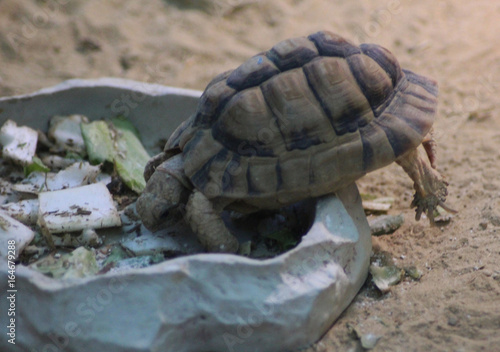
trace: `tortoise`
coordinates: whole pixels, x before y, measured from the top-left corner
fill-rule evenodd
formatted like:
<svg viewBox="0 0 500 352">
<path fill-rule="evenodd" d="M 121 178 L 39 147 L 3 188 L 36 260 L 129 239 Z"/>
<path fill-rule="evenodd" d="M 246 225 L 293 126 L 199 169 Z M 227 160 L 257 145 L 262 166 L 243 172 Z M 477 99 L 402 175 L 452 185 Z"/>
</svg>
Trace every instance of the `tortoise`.
<svg viewBox="0 0 500 352">
<path fill-rule="evenodd" d="M 175 130 L 168 140 L 163 151 L 148 162 L 144 172 L 147 186 L 135 205 L 145 227 L 154 230 L 167 219 L 182 215 L 197 235 L 200 242 L 210 252 L 237 252 L 239 244 L 219 215 L 225 208 L 246 214 L 263 209 L 277 209 L 302 200 L 333 193 L 358 179 L 367 173 L 396 161 L 414 182 L 415 195 L 410 207 L 416 207 L 416 220 L 425 212 L 432 223 L 434 210 L 439 205 L 451 210 L 444 205 L 448 184 L 435 168 L 435 143 L 431 134 L 436 111 L 438 90 L 435 81 L 401 68 L 391 52 L 376 44 L 355 45 L 342 37 L 328 31 L 321 31 L 310 35 L 281 41 L 269 50 L 253 56 L 236 69 L 219 74 L 206 87 L 195 113 Z M 417 147 L 423 144 L 428 160 L 420 156 Z"/>
</svg>

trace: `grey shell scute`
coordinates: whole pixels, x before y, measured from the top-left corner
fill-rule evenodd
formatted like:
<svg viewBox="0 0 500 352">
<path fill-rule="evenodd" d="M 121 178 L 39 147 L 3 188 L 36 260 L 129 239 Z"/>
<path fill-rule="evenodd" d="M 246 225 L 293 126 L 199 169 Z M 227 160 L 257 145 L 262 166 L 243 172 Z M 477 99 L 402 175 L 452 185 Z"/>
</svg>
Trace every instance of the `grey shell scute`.
<svg viewBox="0 0 500 352">
<path fill-rule="evenodd" d="M 357 46 L 332 33 L 324 31 L 305 37 L 288 39 L 277 44 L 272 48 L 249 59 L 236 69 L 217 76 L 209 84 L 203 94 L 196 113 L 166 145 L 178 146 L 183 153 L 186 173 L 194 186 L 210 198 L 244 199 L 248 204 L 277 206 L 332 192 L 371 171 L 393 162 L 396 158 L 419 145 L 433 124 L 437 101 L 437 87 L 434 81 L 400 68 L 396 59 L 389 51 L 375 44 L 364 44 Z"/>
</svg>

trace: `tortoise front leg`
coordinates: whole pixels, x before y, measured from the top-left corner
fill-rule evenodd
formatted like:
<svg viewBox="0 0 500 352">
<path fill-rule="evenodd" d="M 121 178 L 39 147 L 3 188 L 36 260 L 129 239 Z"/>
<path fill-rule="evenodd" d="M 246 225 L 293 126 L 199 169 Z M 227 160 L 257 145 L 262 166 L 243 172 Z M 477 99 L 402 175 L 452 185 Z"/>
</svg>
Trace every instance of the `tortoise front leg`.
<svg viewBox="0 0 500 352">
<path fill-rule="evenodd" d="M 209 252 L 236 253 L 239 246 L 239 242 L 229 231 L 213 204 L 207 197 L 197 190 L 193 190 L 186 205 L 186 220 L 190 225 L 192 229 L 197 235 L 200 242 Z"/>
<path fill-rule="evenodd" d="M 428 164 L 419 154 L 417 149 L 413 149 L 396 160 L 396 161 L 410 177 L 414 182 L 414 188 L 416 192 L 410 207 L 416 207 L 416 220 L 420 219 L 422 212 L 426 213 L 431 223 L 434 224 L 434 211 L 438 205 L 450 212 L 457 212 L 444 204 L 447 194 L 447 187 L 448 183 L 444 180 L 440 173 Z"/>
</svg>

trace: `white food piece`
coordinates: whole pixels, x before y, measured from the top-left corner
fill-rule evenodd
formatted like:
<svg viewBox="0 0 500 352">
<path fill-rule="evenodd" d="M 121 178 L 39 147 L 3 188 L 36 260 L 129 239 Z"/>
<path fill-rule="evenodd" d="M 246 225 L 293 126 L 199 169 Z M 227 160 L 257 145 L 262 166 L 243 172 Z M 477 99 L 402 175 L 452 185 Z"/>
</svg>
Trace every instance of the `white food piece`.
<svg viewBox="0 0 500 352">
<path fill-rule="evenodd" d="M 72 151 L 80 154 L 84 153 L 86 149 L 82 135 L 80 125 L 82 123 L 88 123 L 88 118 L 82 115 L 72 115 L 68 116 L 55 116 L 51 119 L 48 133 L 48 137 L 55 141 L 56 145 L 66 150 Z"/>
<path fill-rule="evenodd" d="M 39 204 L 38 199 L 27 199 L 18 202 L 12 203 L 8 203 L 0 205 L 0 209 L 4 211 L 5 213 L 26 225 L 32 225 L 36 224 L 38 216 Z"/>
<path fill-rule="evenodd" d="M 77 240 L 84 245 L 96 248 L 101 245 L 102 245 L 103 241 L 102 240 L 99 236 L 94 229 L 84 229 L 81 234 L 81 235 L 77 237 Z"/>
<path fill-rule="evenodd" d="M 366 211 L 373 212 L 387 213 L 387 211 L 391 208 L 392 204 L 390 203 L 386 203 L 371 201 L 363 201 L 362 203 L 363 207 Z"/>
<path fill-rule="evenodd" d="M 110 193 L 105 185 L 101 183 L 98 183 L 89 185 L 50 192 L 43 192 L 39 194 L 39 211 L 38 224 L 47 230 L 51 233 L 56 233 L 78 231 L 85 229 L 96 229 L 117 226 L 121 226 L 121 220 Z"/>
<path fill-rule="evenodd" d="M 34 237 L 35 233 L 31 229 L 24 225 L 20 222 L 1 211 L 0 212 L 0 257 L 8 257 L 9 254 L 14 254 L 16 260 L 25 247 L 31 242 Z M 13 240 L 15 244 L 15 252 L 9 252 L 9 241 Z"/>
<path fill-rule="evenodd" d="M 0 130 L 0 142 L 3 146 L 3 157 L 11 160 L 23 166 L 30 164 L 35 155 L 38 137 L 38 133 L 33 129 L 25 126 L 21 127 L 17 126 L 16 122 L 11 120 L 7 120 Z"/>
<path fill-rule="evenodd" d="M 95 180 L 96 184 L 97 182 L 102 183 L 105 185 L 106 185 L 112 182 L 112 176 L 109 174 L 104 173 L 100 172 L 96 177 Z"/>
<path fill-rule="evenodd" d="M 13 186 L 12 188 L 16 191 L 26 193 L 36 194 L 47 191 L 53 191 L 85 185 L 95 182 L 96 179 L 100 172 L 100 165 L 94 166 L 87 162 L 78 162 L 57 173 L 52 173 L 34 172 L 27 178 L 20 183 Z"/>
</svg>

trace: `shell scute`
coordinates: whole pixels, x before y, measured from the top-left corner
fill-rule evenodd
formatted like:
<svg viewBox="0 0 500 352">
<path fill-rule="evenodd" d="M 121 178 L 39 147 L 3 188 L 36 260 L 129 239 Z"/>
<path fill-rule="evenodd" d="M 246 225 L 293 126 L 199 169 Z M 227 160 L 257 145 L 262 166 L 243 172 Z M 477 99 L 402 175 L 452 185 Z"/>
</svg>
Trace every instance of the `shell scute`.
<svg viewBox="0 0 500 352">
<path fill-rule="evenodd" d="M 369 172 L 377 169 L 379 165 L 386 165 L 392 162 L 396 158 L 393 149 L 382 128 L 374 123 L 360 129 L 360 134 L 363 150 L 363 163 L 365 172 Z"/>
<path fill-rule="evenodd" d="M 386 135 L 388 140 L 391 145 L 396 158 L 402 155 L 406 152 L 417 147 L 422 142 L 423 136 L 415 130 L 402 118 L 390 113 L 384 113 L 374 122 L 381 127 Z"/>
<path fill-rule="evenodd" d="M 393 87 L 395 87 L 402 77 L 403 73 L 401 68 L 397 60 L 392 53 L 388 50 L 378 45 L 374 44 L 361 44 L 360 49 L 364 54 L 372 58 L 389 76 L 391 78 Z"/>
<path fill-rule="evenodd" d="M 394 87 L 391 79 L 385 70 L 381 70 L 379 65 L 371 58 L 366 55 L 361 54 L 357 55 L 353 55 L 347 58 L 348 63 L 352 73 L 355 78 L 357 83 L 363 94 L 369 103 L 372 110 L 377 112 L 377 108 L 386 101 L 388 97 L 392 94 Z"/>
<path fill-rule="evenodd" d="M 263 54 L 259 54 L 249 59 L 235 70 L 231 72 L 226 81 L 228 86 L 239 91 L 259 85 L 264 81 L 280 72 L 273 62 Z"/>
<path fill-rule="evenodd" d="M 307 187 L 309 183 L 310 171 L 310 163 L 311 153 L 304 153 L 299 150 L 295 150 L 280 156 L 279 160 L 282 171 L 282 185 L 281 189 L 286 190 L 297 190 L 304 189 L 304 191 L 308 193 Z"/>
<path fill-rule="evenodd" d="M 325 31 L 320 31 L 309 36 L 308 39 L 312 41 L 316 46 L 318 50 L 320 55 L 325 56 L 336 57 L 340 57 L 344 58 L 361 52 L 360 48 L 351 43 L 344 38 L 331 32 Z"/>
<path fill-rule="evenodd" d="M 252 195 L 258 196 L 262 194 L 266 195 L 271 193 L 275 193 L 278 188 L 279 184 L 278 172 L 276 167 L 278 159 L 276 158 L 263 158 L 257 157 L 250 160 L 247 169 L 247 184 L 248 193 Z"/>
<path fill-rule="evenodd" d="M 273 77 L 262 85 L 262 91 L 266 101 L 271 110 L 276 121 L 279 133 L 283 139 L 287 150 L 300 149 L 306 149 L 310 146 L 325 142 L 332 139 L 335 133 L 322 107 L 308 86 L 307 79 L 302 69 L 294 69 Z"/>
<path fill-rule="evenodd" d="M 184 168 L 186 175 L 190 179 L 199 170 L 204 167 L 207 162 L 215 155 L 219 153 L 223 149 L 222 145 L 213 139 L 209 130 L 198 130 L 188 142 L 184 146 L 183 150 Z"/>
<path fill-rule="evenodd" d="M 320 103 L 337 135 L 356 131 L 360 125 L 363 126 L 373 119 L 373 112 L 350 70 L 347 62 L 344 58 L 326 57 L 322 57 L 307 64 L 303 68 L 309 84 L 314 95 Z"/>
<path fill-rule="evenodd" d="M 266 103 L 260 87 L 254 87 L 243 92 L 237 93 L 226 106 L 223 112 L 213 126 L 212 131 L 213 137 L 226 147 L 234 152 L 241 152 L 243 148 L 248 147 L 254 148 L 255 155 L 262 156 L 272 156 L 285 150 L 280 139 L 275 138 L 277 127 L 271 111 Z"/>
<path fill-rule="evenodd" d="M 282 71 L 286 71 L 295 68 L 300 67 L 319 55 L 318 51 L 313 42 L 303 37 L 293 38 L 280 42 L 267 52 L 267 57 L 272 60 L 275 65 Z"/>
<path fill-rule="evenodd" d="M 437 97 L 438 93 L 438 89 L 436 81 L 433 80 L 423 76 L 416 74 L 411 71 L 407 70 L 402 70 L 404 73 L 405 77 L 411 84 L 424 89 L 430 94 L 435 97 Z"/>
<path fill-rule="evenodd" d="M 310 170 L 313 172 L 311 177 L 314 182 L 314 186 L 312 196 L 318 196 L 324 188 L 333 188 L 337 185 L 345 185 L 346 180 L 357 179 L 365 174 L 363 162 L 363 150 L 360 132 L 359 130 L 354 132 L 344 134 L 341 139 L 325 145 L 317 146 L 312 154 Z"/>
<path fill-rule="evenodd" d="M 193 125 L 196 127 L 208 127 L 213 124 L 220 112 L 229 101 L 237 92 L 237 91 L 226 84 L 226 80 L 225 79 L 214 82 L 211 82 L 200 98 L 200 102 Z"/>
</svg>

